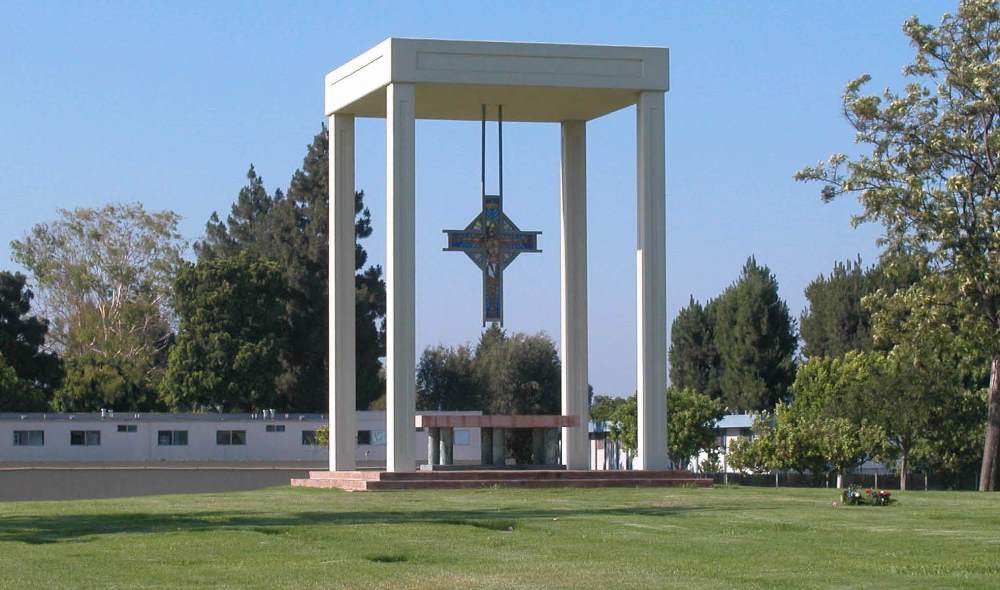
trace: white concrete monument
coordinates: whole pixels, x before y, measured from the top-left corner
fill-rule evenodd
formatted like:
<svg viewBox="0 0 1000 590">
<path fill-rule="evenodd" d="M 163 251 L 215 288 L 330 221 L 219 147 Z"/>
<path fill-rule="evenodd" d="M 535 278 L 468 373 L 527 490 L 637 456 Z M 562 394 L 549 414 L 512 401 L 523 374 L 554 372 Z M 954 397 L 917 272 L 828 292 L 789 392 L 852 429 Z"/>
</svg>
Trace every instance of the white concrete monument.
<svg viewBox="0 0 1000 590">
<path fill-rule="evenodd" d="M 416 469 L 413 431 L 415 424 L 415 119 L 481 120 L 483 105 L 502 105 L 505 122 L 557 122 L 561 124 L 561 311 L 562 414 L 579 417 L 579 426 L 562 428 L 562 463 L 571 469 L 588 469 L 588 377 L 586 163 L 586 121 L 636 105 L 637 141 L 637 243 L 636 250 L 639 431 L 637 469 L 666 469 L 666 338 L 664 97 L 668 87 L 668 52 L 666 48 L 429 40 L 390 38 L 325 76 L 325 109 L 330 129 L 330 471 L 349 471 L 355 469 L 355 246 L 354 223 L 355 161 L 354 121 L 357 116 L 386 118 L 387 168 L 386 172 L 387 400 L 387 471 L 396 472 Z"/>
</svg>

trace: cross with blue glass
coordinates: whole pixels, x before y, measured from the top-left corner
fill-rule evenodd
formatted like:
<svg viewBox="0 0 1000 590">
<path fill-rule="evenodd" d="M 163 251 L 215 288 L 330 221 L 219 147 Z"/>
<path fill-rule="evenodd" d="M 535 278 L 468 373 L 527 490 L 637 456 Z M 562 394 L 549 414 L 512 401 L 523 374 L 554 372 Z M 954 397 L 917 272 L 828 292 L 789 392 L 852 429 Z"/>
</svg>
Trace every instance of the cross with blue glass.
<svg viewBox="0 0 1000 590">
<path fill-rule="evenodd" d="M 448 237 L 448 246 L 443 250 L 464 252 L 483 272 L 483 324 L 492 323 L 503 325 L 503 270 L 521 253 L 533 253 L 542 252 L 537 247 L 537 236 L 542 232 L 521 230 L 503 213 L 502 150 L 502 107 L 498 107 L 498 125 L 500 177 L 498 195 L 487 195 L 485 191 L 485 105 L 483 105 L 482 144 L 483 151 L 482 164 L 482 210 L 464 230 L 444 230 Z"/>
</svg>

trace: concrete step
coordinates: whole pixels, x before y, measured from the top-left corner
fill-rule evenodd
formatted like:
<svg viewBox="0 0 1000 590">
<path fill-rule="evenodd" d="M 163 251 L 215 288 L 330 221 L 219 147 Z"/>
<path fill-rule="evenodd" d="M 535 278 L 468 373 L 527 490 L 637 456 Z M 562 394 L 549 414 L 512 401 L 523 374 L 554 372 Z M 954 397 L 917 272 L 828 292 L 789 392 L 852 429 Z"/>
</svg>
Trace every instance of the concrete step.
<svg viewBox="0 0 1000 590">
<path fill-rule="evenodd" d="M 542 477 L 533 471 L 515 472 L 477 472 L 470 478 L 468 472 L 462 473 L 468 477 L 455 477 L 456 473 L 436 473 L 448 477 L 433 477 L 434 473 L 337 472 L 319 472 L 320 477 L 292 480 L 293 487 L 336 488 L 353 491 L 370 491 L 420 489 L 463 489 L 499 486 L 529 488 L 563 487 L 586 488 L 611 487 L 665 487 L 684 486 L 711 487 L 712 480 L 698 478 L 687 472 L 669 471 L 591 471 L 549 472 L 549 477 Z"/>
<path fill-rule="evenodd" d="M 611 478 L 618 479 L 624 478 L 669 479 L 691 477 L 690 472 L 675 470 L 624 471 L 558 470 L 516 470 L 505 469 L 499 470 L 420 471 L 408 472 L 364 471 L 314 471 L 310 472 L 310 479 L 345 479 L 369 481 L 401 481 L 445 480 L 468 481 L 521 480 L 533 479 L 544 480 L 583 480 L 590 479 L 599 480 Z"/>
<path fill-rule="evenodd" d="M 567 480 L 511 479 L 483 480 L 440 480 L 418 481 L 413 480 L 381 481 L 367 481 L 364 488 L 368 491 L 378 491 L 424 489 L 471 489 L 495 487 L 538 488 L 592 488 L 615 487 L 675 487 L 679 486 L 710 487 L 713 482 L 691 478 L 679 479 L 645 478 L 628 479 L 589 479 Z"/>
</svg>

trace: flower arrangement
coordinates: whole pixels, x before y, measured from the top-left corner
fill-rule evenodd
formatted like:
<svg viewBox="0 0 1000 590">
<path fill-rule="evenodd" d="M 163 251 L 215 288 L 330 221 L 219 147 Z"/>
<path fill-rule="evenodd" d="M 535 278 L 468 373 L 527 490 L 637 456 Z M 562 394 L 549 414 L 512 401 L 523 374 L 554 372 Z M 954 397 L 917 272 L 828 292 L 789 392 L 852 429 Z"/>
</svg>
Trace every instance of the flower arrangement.
<svg viewBox="0 0 1000 590">
<path fill-rule="evenodd" d="M 855 484 L 841 491 L 841 503 L 845 505 L 862 505 L 867 504 L 877 506 L 888 506 L 893 500 L 889 491 L 870 488 L 863 489 L 860 485 Z"/>
</svg>

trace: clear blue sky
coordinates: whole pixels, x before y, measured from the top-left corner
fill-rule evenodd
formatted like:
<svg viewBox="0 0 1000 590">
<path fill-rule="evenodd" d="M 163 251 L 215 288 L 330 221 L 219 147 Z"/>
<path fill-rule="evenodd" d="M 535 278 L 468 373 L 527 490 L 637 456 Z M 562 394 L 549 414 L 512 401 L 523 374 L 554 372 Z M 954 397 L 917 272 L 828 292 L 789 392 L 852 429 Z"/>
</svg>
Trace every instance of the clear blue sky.
<svg viewBox="0 0 1000 590">
<path fill-rule="evenodd" d="M 793 171 L 837 151 L 851 150 L 853 135 L 838 113 L 844 83 L 862 73 L 873 74 L 876 88 L 900 83 L 900 69 L 913 55 L 899 27 L 912 13 L 936 23 L 956 2 L 842 1 L 825 2 L 340 2 L 0 3 L 0 269 L 15 269 L 8 245 L 36 223 L 54 219 L 56 209 L 138 200 L 151 209 L 172 209 L 183 216 L 182 231 L 191 241 L 199 238 L 212 211 L 228 212 L 252 161 L 271 189 L 285 186 L 322 121 L 323 74 L 389 36 L 667 46 L 671 51 L 671 91 L 667 94 L 668 309 L 671 319 L 691 295 L 705 301 L 732 282 L 749 254 L 775 271 L 784 297 L 797 317 L 804 304 L 803 287 L 837 260 L 876 257 L 876 228 L 850 229 L 851 202 L 821 205 L 817 187 L 793 183 Z M 590 314 L 590 375 L 597 392 L 624 394 L 635 389 L 634 184 L 634 111 L 629 108 L 589 124 Z M 441 252 L 444 228 L 463 227 L 479 208 L 478 127 L 475 123 L 423 122 L 418 123 L 417 350 L 431 343 L 458 344 L 480 334 L 480 274 L 463 255 Z M 559 127 L 521 124 L 505 127 L 505 210 L 524 229 L 541 230 L 543 254 L 521 256 L 506 273 L 507 328 L 559 335 L 558 215 Z M 358 124 L 358 187 L 366 191 L 377 229 L 366 245 L 376 263 L 384 261 L 384 121 L 364 120 Z"/>
</svg>

